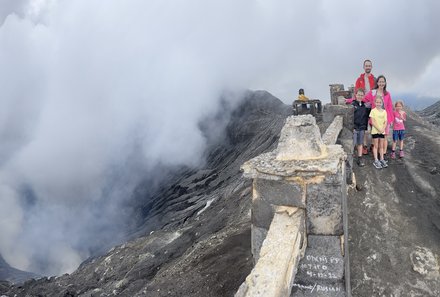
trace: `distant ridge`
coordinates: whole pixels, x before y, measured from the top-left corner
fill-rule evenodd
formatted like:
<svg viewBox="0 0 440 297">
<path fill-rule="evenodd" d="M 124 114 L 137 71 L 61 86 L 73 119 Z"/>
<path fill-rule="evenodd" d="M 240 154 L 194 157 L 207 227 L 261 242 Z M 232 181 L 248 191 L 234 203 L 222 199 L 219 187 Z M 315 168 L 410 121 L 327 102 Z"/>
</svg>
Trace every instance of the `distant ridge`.
<svg viewBox="0 0 440 297">
<path fill-rule="evenodd" d="M 5 261 L 1 255 L 0 256 L 0 280 L 6 280 L 12 283 L 20 283 L 31 278 L 35 278 L 39 277 L 38 275 L 28 272 L 23 271 L 13 268 Z"/>
<path fill-rule="evenodd" d="M 417 112 L 417 113 L 431 123 L 436 125 L 440 126 L 440 99 L 439 101 L 422 110 Z"/>
</svg>

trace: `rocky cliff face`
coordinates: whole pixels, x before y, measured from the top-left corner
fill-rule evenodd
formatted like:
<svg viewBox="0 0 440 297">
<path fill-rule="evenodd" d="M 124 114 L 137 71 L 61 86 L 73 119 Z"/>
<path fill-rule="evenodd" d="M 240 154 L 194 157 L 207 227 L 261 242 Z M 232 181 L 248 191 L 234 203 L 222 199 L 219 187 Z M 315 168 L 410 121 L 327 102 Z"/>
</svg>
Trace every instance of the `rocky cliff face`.
<svg viewBox="0 0 440 297">
<path fill-rule="evenodd" d="M 218 141 L 210 147 L 207 153 L 205 166 L 199 169 L 181 168 L 169 174 L 168 179 L 153 195 L 148 195 L 142 185 L 138 189 L 136 200 L 139 224 L 129 236 L 134 239 L 115 247 L 103 255 L 86 261 L 73 274 L 28 281 L 21 285 L 12 286 L 4 284 L 0 285 L 0 292 L 7 296 L 192 296 L 232 296 L 251 270 L 253 265 L 250 247 L 250 210 L 251 192 L 250 181 L 243 178 L 239 168 L 245 161 L 274 148 L 285 119 L 291 108 L 266 92 L 259 91 L 248 93 L 242 104 L 232 112 L 224 135 L 219 136 Z M 211 125 L 208 120 L 200 125 L 205 129 Z"/>
</svg>

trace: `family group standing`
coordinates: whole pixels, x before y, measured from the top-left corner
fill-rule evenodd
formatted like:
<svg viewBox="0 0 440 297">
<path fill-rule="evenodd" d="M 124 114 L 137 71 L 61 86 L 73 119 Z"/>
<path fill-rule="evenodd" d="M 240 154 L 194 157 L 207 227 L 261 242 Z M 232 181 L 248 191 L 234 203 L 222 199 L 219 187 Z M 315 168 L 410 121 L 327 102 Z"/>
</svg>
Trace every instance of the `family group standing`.
<svg viewBox="0 0 440 297">
<path fill-rule="evenodd" d="M 385 76 L 381 75 L 375 78 L 372 72 L 372 64 L 371 60 L 365 60 L 363 64 L 364 72 L 360 75 L 356 81 L 354 89 L 354 100 L 348 100 L 354 107 L 354 129 L 353 138 L 357 156 L 357 164 L 364 167 L 363 155 L 368 154 L 368 132 L 371 132 L 372 143 L 371 147 L 374 159 L 373 166 L 378 169 L 387 168 L 389 164 L 385 158 L 388 146 L 388 139 L 391 129 L 393 129 L 393 141 L 391 149 L 391 159 L 396 158 L 395 150 L 399 141 L 400 152 L 398 156 L 404 158 L 403 145 L 403 141 L 405 134 L 405 128 L 406 114 L 403 110 L 403 101 L 397 101 L 394 107 L 393 105 L 390 92 L 387 89 L 387 82 Z"/>
</svg>

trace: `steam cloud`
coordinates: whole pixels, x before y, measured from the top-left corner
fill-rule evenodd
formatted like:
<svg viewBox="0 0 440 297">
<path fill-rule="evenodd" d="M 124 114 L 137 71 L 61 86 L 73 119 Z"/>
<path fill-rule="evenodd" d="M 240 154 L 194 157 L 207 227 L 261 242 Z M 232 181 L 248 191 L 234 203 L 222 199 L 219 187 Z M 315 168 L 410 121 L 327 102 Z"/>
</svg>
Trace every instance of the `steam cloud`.
<svg viewBox="0 0 440 297">
<path fill-rule="evenodd" d="M 287 103 L 296 97 L 296 90 L 303 87 L 309 96 L 328 100 L 328 84 L 336 82 L 351 84 L 361 71 L 363 58 L 373 59 L 373 72 L 386 74 L 391 92 L 410 91 L 438 97 L 440 91 L 437 81 L 440 63 L 438 31 L 439 21 L 435 14 L 440 8 L 440 2 L 433 0 L 406 6 L 397 0 L 382 3 L 341 1 L 169 1 L 158 0 L 106 1 L 91 0 L 63 1 L 38 0 L 30 1 L 0 0 L 0 252 L 13 267 L 48 275 L 72 272 L 99 242 L 108 242 L 122 232 L 130 213 L 121 206 L 143 175 L 149 174 L 156 164 L 176 164 L 197 165 L 207 142 L 198 128 L 199 120 L 216 111 L 219 96 L 224 89 L 266 88 Z"/>
</svg>

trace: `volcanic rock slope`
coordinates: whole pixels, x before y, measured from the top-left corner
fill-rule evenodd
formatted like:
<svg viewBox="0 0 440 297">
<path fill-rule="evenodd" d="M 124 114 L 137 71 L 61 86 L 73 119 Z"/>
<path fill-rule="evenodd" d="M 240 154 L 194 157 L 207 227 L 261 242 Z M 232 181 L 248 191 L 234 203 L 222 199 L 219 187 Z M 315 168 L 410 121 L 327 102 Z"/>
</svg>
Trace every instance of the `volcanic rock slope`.
<svg viewBox="0 0 440 297">
<path fill-rule="evenodd" d="M 170 176 L 166 185 L 162 186 L 153 196 L 140 203 L 138 209 L 146 219 L 130 236 L 134 239 L 112 249 L 103 256 L 90 259 L 82 264 L 76 271 L 69 275 L 28 281 L 21 285 L 9 286 L 1 284 L 0 292 L 7 296 L 140 296 L 233 296 L 252 268 L 253 264 L 250 247 L 250 221 L 251 181 L 243 178 L 239 168 L 245 161 L 266 151 L 274 149 L 285 119 L 291 111 L 289 107 L 265 91 L 248 92 L 243 102 L 232 113 L 226 128 L 226 135 L 208 150 L 206 166 L 198 170 L 184 168 Z"/>
<path fill-rule="evenodd" d="M 348 206 L 349 212 L 349 242 L 352 292 L 352 296 L 440 296 L 439 256 L 440 252 L 440 129 L 412 112 L 408 112 L 409 117 L 406 123 L 405 158 L 390 160 L 388 168 L 378 170 L 373 167 L 371 153 L 367 158 L 367 165 L 363 168 L 353 165 L 357 183 L 363 190 L 350 189 Z"/>
</svg>

